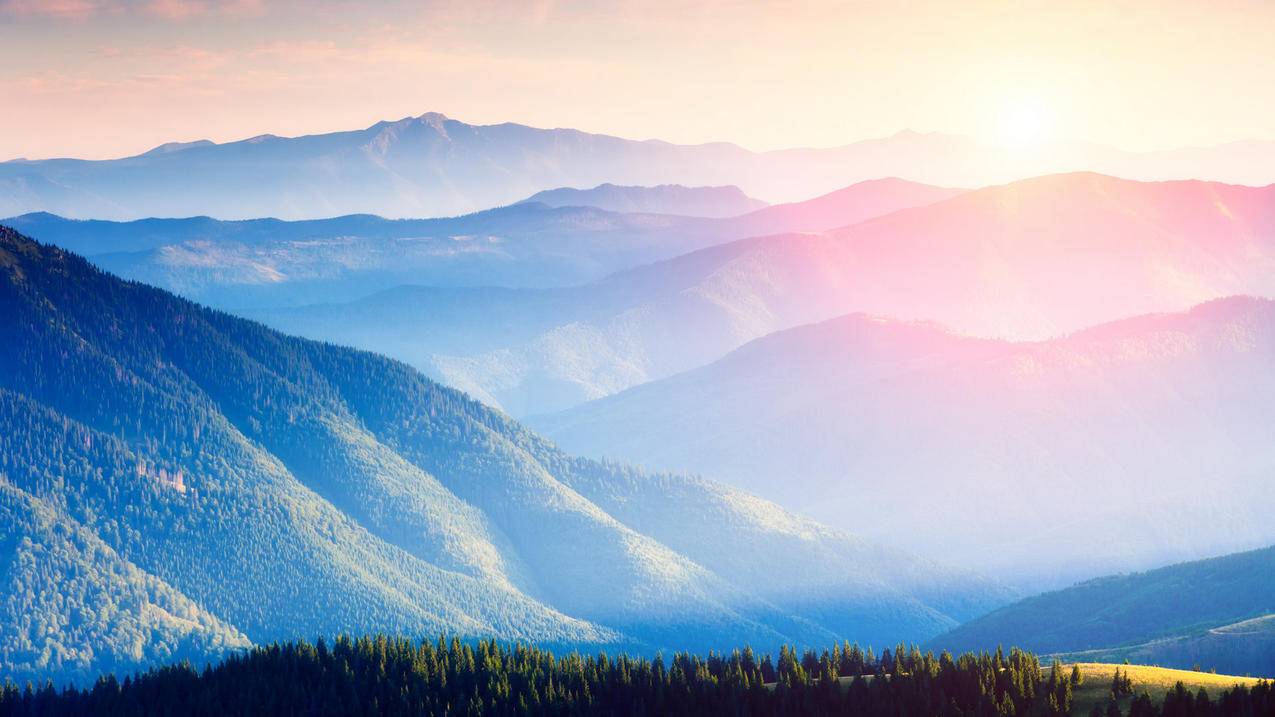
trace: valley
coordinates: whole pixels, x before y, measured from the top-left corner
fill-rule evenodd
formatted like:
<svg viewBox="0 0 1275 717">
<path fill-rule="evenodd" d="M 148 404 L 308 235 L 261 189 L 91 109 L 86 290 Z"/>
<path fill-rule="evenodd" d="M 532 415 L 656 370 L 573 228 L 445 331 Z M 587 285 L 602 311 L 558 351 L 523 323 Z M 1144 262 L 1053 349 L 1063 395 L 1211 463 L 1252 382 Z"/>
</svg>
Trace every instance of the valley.
<svg viewBox="0 0 1275 717">
<path fill-rule="evenodd" d="M 44 523 L 14 523 L 3 536 L 6 628 L 0 636 L 10 674 L 81 679 L 130 662 L 130 638 L 154 616 L 115 587 L 121 573 L 149 581 L 150 600 L 191 616 L 187 628 L 143 639 L 163 656 L 207 645 L 262 644 L 294 634 L 333 634 L 354 629 L 417 634 L 442 631 L 547 644 L 618 646 L 646 653 L 664 649 L 720 649 L 744 634 L 752 644 L 810 643 L 851 634 L 881 640 L 935 635 L 1010 598 L 1012 592 L 971 572 L 946 568 L 823 526 L 718 483 L 572 458 L 505 417 L 399 363 L 367 353 L 283 336 L 261 326 L 98 271 L 81 258 L 6 230 L 0 238 L 0 338 L 10 350 L 0 357 L 0 452 L 9 511 L 39 505 Z M 39 613 L 33 580 L 58 581 L 32 547 L 51 520 L 83 535 L 59 548 L 69 575 L 94 570 L 76 599 L 51 602 Z M 101 643 L 91 652 L 49 651 L 80 638 L 67 631 L 94 613 L 96 604 L 108 605 Z M 43 621 L 39 630 L 21 628 L 30 618 Z M 789 580 L 768 580 L 782 566 Z"/>
<path fill-rule="evenodd" d="M 1045 177 L 969 192 L 930 204 L 897 211 L 831 231 L 742 238 L 618 273 L 566 291 L 441 293 L 435 288 L 404 287 L 338 307 L 325 305 L 251 314 L 282 330 L 387 353 L 518 418 L 555 412 L 713 362 L 747 342 L 781 330 L 855 313 L 938 323 L 967 336 L 1024 340 L 1049 338 L 1139 314 L 1182 310 L 1211 299 L 1240 294 L 1270 295 L 1275 274 L 1275 190 L 1192 182 L 1144 184 L 1090 174 Z"/>
<path fill-rule="evenodd" d="M 1275 717 L 1275 132 L 1275 4 L 1259 2 L 613 2 L 245 0 L 0 0 L 0 717 Z"/>
</svg>

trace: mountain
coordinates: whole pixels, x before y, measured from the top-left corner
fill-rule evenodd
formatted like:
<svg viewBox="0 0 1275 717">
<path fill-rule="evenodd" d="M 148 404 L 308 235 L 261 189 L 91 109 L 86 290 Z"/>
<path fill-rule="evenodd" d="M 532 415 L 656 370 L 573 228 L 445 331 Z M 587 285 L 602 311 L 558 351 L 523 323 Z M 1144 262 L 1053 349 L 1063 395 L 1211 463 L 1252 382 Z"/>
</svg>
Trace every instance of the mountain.
<svg viewBox="0 0 1275 717">
<path fill-rule="evenodd" d="M 936 326 L 855 315 L 776 333 L 754 341 L 711 364 L 528 422 L 567 450 L 665 469 L 690 470 L 731 483 L 827 522 L 1028 586 L 1054 586 L 1105 572 L 1136 569 L 1275 543 L 1275 529 L 1263 508 L 1275 495 L 1275 453 L 1264 428 L 1275 423 L 1275 301 L 1238 297 L 1207 303 L 1184 313 L 1142 316 L 1038 343 L 967 338 Z"/>
<path fill-rule="evenodd" d="M 365 214 L 289 223 L 274 219 L 220 221 L 205 217 L 130 221 L 72 220 L 45 213 L 28 214 L 5 221 L 25 234 L 90 257 L 101 267 L 125 277 L 140 280 L 222 308 L 243 309 L 350 300 L 403 284 L 426 284 L 441 287 L 484 285 L 542 288 L 587 283 L 611 273 L 746 236 L 787 231 L 820 231 L 951 196 L 956 191 L 896 180 L 886 180 L 851 186 L 827 197 L 732 218 L 720 219 L 612 212 L 590 207 L 550 207 L 542 203 L 524 203 L 452 218 L 392 220 Z"/>
<path fill-rule="evenodd" d="M 561 188 L 538 192 L 524 201 L 541 203 L 551 207 L 574 206 L 588 206 L 615 212 L 667 214 L 671 215 L 720 218 L 740 215 L 766 207 L 768 203 L 749 197 L 736 186 L 702 187 L 690 187 L 668 184 L 650 187 L 601 184 L 591 189 Z"/>
<path fill-rule="evenodd" d="M 139 156 L 97 161 L 70 159 L 16 160 L 0 163 L 0 216 L 45 211 L 76 218 L 129 219 L 207 214 L 224 219 L 266 217 L 301 219 L 365 212 L 390 217 L 454 215 L 512 203 L 537 192 L 558 187 L 591 187 L 606 183 L 630 185 L 738 186 L 745 194 L 774 202 L 793 202 L 863 180 L 894 176 L 942 186 L 982 186 L 1046 174 L 1087 170 L 1144 180 L 1196 178 L 1259 185 L 1275 181 L 1275 142 L 1254 142 L 1166 152 L 1132 153 L 1086 144 L 1052 144 L 1029 148 L 987 146 L 965 137 L 911 131 L 827 149 L 804 148 L 756 153 L 728 143 L 678 145 L 656 140 L 637 141 L 570 129 L 540 129 L 517 124 L 473 125 L 428 112 L 351 131 L 287 138 L 268 134 L 230 143 L 168 143 Z"/>
<path fill-rule="evenodd" d="M 0 610 L 5 628 L 0 633 L 0 672 L 21 674 L 45 670 L 131 671 L 140 663 L 162 664 L 186 659 L 197 661 L 251 646 L 246 637 L 162 581 L 121 557 L 99 537 L 49 503 L 19 489 L 0 474 L 0 581 L 5 595 Z"/>
<path fill-rule="evenodd" d="M 1121 663 L 1171 665 L 1185 670 L 1200 667 L 1204 669 L 1264 676 L 1275 674 L 1275 613 L 1214 627 L 1193 629 L 1183 634 L 1124 646 L 1080 651 L 1073 653 L 1062 653 L 1059 657 L 1066 660 L 1097 659 L 1114 664 Z"/>
<path fill-rule="evenodd" d="M 1275 187 L 1253 188 L 1198 182 L 1138 183 L 1090 173 L 1044 177 L 971 191 L 926 205 L 907 208 L 829 232 L 755 236 L 619 273 L 581 288 L 540 292 L 453 293 L 403 288 L 347 306 L 327 306 L 257 315 L 276 328 L 389 353 L 516 416 L 553 412 L 715 361 L 748 341 L 776 331 L 856 312 L 914 320 L 936 320 L 964 334 L 1018 339 L 1044 338 L 1136 314 L 1180 310 L 1223 295 L 1275 295 Z"/>
<path fill-rule="evenodd" d="M 1064 659 L 1102 658 L 1118 662 L 1128 658 L 1138 664 L 1156 664 L 1187 669 L 1195 666 L 1238 674 L 1275 675 L 1275 546 L 1265 549 L 1169 566 L 1143 573 L 1117 575 L 1088 581 L 1067 589 L 1028 598 L 988 614 L 933 640 L 931 645 L 945 649 L 983 648 L 999 643 L 1021 645 L 1026 649 L 1062 655 Z"/>
<path fill-rule="evenodd" d="M 503 416 L 389 358 L 296 338 L 99 271 L 82 258 L 2 229 L 0 244 L 0 508 L 8 518 L 0 529 L 0 653 L 9 676 L 80 679 L 122 664 L 148 664 L 153 656 L 209 656 L 248 643 L 367 630 L 406 635 L 447 633 L 581 647 L 612 645 L 640 651 L 717 648 L 741 642 L 762 646 L 846 638 L 879 643 L 932 636 L 992 607 L 1010 594 L 994 584 L 819 525 L 724 485 L 572 458 Z M 56 600 L 39 586 L 73 585 Z"/>
<path fill-rule="evenodd" d="M 805 201 L 772 205 L 755 211 L 738 219 L 738 223 L 748 230 L 739 232 L 741 237 L 800 232 L 817 232 L 844 227 L 898 210 L 927 205 L 962 194 L 968 190 L 929 186 L 896 178 L 863 181 Z"/>
<path fill-rule="evenodd" d="M 840 150 L 755 153 L 731 144 L 676 145 L 656 140 L 638 141 L 568 129 L 541 129 L 516 124 L 470 125 L 433 112 L 419 116 L 379 122 L 365 129 L 292 138 L 264 135 L 230 143 L 168 144 L 139 156 L 97 161 L 69 159 L 19 160 L 0 163 L 0 215 L 45 211 L 76 218 L 130 219 L 208 214 L 225 220 L 269 216 L 293 220 L 354 213 L 370 213 L 391 217 L 455 215 L 508 204 L 554 187 L 591 187 L 606 183 L 629 185 L 739 186 L 748 194 L 792 202 L 858 181 L 907 172 L 878 172 L 882 150 L 876 141 Z M 886 144 L 906 144 L 906 156 L 926 152 L 910 134 Z"/>
<path fill-rule="evenodd" d="M 728 228 L 703 219 L 614 213 L 588 207 L 553 208 L 527 203 L 449 219 L 392 220 L 365 214 L 294 222 L 267 219 L 220 221 L 205 217 L 130 221 L 72 220 L 45 213 L 23 215 L 5 221 L 31 236 L 85 255 L 107 270 L 176 292 L 189 298 L 227 309 L 349 300 L 405 283 L 427 283 L 442 286 L 499 285 L 545 287 L 583 283 L 615 271 L 735 238 Z"/>
</svg>

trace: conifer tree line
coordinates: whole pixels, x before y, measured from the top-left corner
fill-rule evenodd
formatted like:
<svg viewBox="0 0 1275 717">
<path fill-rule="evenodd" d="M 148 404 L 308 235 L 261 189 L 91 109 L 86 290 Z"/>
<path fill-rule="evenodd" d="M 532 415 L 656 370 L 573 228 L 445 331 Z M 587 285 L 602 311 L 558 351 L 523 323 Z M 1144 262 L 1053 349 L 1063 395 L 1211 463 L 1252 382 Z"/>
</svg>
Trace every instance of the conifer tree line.
<svg viewBox="0 0 1275 717">
<path fill-rule="evenodd" d="M 283 643 L 251 649 L 200 671 L 185 662 L 119 680 L 108 674 L 87 688 L 20 687 L 7 680 L 0 690 L 0 717 L 82 715 L 180 715 L 228 717 L 239 715 L 732 715 L 879 715 L 895 717 L 1056 717 L 1072 713 L 1072 691 L 1083 679 L 1078 669 L 1067 673 L 1056 664 L 1046 673 L 1037 657 L 1022 651 L 937 656 L 901 646 L 877 656 L 854 645 L 839 645 L 821 652 L 780 649 L 777 659 L 745 649 L 706 657 L 680 653 L 669 658 L 571 654 L 559 657 L 542 648 L 485 641 L 469 643 L 456 639 L 418 642 L 383 636 Z M 1193 695 L 1180 684 L 1157 706 L 1145 692 L 1134 698 L 1126 717 L 1275 717 L 1275 690 L 1266 681 L 1251 688 L 1236 686 L 1212 698 L 1203 691 Z M 1116 698 L 1124 684 L 1117 675 L 1108 704 L 1094 708 L 1093 717 L 1122 715 Z"/>
</svg>

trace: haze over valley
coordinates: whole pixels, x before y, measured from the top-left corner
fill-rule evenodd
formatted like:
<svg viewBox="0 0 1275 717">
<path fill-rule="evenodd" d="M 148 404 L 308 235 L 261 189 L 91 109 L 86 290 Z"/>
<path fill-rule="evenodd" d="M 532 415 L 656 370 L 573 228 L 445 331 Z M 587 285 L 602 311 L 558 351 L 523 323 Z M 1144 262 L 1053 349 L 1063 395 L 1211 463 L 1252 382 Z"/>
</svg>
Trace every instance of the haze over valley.
<svg viewBox="0 0 1275 717">
<path fill-rule="evenodd" d="M 337 3 L 330 0 L 0 0 L 0 452 L 0 717 L 195 715 L 898 717 L 1275 717 L 1275 140 L 1265 119 L 1275 115 L 1275 12 L 1259 3 L 720 3 Z"/>
</svg>

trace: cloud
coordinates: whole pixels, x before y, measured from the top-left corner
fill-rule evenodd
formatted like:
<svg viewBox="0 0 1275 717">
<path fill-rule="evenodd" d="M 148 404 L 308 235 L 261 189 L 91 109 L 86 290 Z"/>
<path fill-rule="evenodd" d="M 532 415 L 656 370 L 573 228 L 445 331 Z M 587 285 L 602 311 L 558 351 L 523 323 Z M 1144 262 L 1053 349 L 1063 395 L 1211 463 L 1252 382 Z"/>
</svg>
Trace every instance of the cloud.
<svg viewBox="0 0 1275 717">
<path fill-rule="evenodd" d="M 46 17 L 64 20 L 81 21 L 99 12 L 107 4 L 96 0 L 0 0 L 0 12 L 19 17 Z"/>
<path fill-rule="evenodd" d="M 207 16 L 245 17 L 263 15 L 267 9 L 266 0 L 0 0 L 0 11 L 11 16 L 23 18 L 36 18 L 40 17 L 79 22 L 103 14 L 126 14 L 149 17 L 171 22 L 179 22 Z"/>
</svg>

